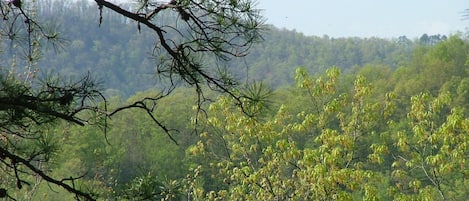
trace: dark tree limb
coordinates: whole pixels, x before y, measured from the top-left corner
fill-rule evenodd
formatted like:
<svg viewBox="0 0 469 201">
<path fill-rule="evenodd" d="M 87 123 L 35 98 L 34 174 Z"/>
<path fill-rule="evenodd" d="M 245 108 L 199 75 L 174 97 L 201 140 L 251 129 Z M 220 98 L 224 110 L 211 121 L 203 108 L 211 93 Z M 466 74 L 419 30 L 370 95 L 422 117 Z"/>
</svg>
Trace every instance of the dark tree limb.
<svg viewBox="0 0 469 201">
<path fill-rule="evenodd" d="M 68 179 L 58 180 L 51 177 L 45 173 L 41 170 L 37 168 L 27 160 L 21 157 L 10 152 L 2 147 L 0 147 L 0 155 L 5 158 L 0 159 L 4 162 L 7 158 L 11 160 L 13 164 L 22 164 L 39 176 L 48 182 L 52 183 L 63 188 L 68 191 L 78 196 L 85 198 L 85 200 L 93 201 L 96 200 L 92 195 L 79 190 L 76 188 L 69 185 L 64 182 L 65 181 L 70 180 Z M 13 166 L 15 173 L 19 170 L 17 170 L 17 165 L 13 165 Z"/>
<path fill-rule="evenodd" d="M 237 19 L 234 15 L 238 14 L 242 15 L 249 12 L 251 8 L 248 6 L 242 8 L 229 8 L 230 4 L 224 3 L 223 5 L 217 4 L 215 8 L 220 10 L 231 11 L 232 15 L 221 14 L 216 10 L 208 10 L 203 3 L 195 1 L 188 1 L 190 6 L 177 5 L 177 1 L 171 1 L 165 4 L 158 5 L 155 9 L 145 15 L 128 11 L 106 0 L 95 0 L 100 10 L 107 8 L 125 17 L 133 20 L 140 24 L 144 25 L 157 34 L 158 38 L 158 43 L 169 56 L 171 61 L 167 64 L 169 69 L 167 72 L 171 82 L 174 76 L 178 77 L 186 83 L 196 88 L 197 93 L 203 93 L 201 84 L 204 82 L 215 89 L 234 98 L 245 114 L 252 116 L 246 109 L 243 103 L 243 99 L 250 99 L 250 97 L 236 94 L 231 87 L 237 82 L 220 77 L 200 67 L 200 64 L 196 62 L 191 58 L 193 54 L 209 53 L 222 60 L 229 60 L 229 57 L 240 57 L 245 56 L 253 43 L 261 38 L 258 32 L 261 28 L 262 24 L 262 19 L 256 21 L 255 16 L 248 16 L 245 18 Z M 166 35 L 167 31 L 153 23 L 152 20 L 159 12 L 166 9 L 171 9 L 175 12 L 180 12 L 183 10 L 186 16 L 185 22 L 193 34 L 189 40 L 180 44 L 174 43 L 169 43 Z M 226 17 L 227 25 L 219 25 L 215 18 L 218 17 Z M 187 39 L 187 36 L 178 31 L 178 27 L 169 26 L 169 29 L 176 32 L 182 37 Z"/>
<path fill-rule="evenodd" d="M 20 110 L 28 109 L 34 112 L 40 113 L 53 117 L 65 120 L 79 125 L 84 126 L 84 123 L 75 117 L 71 115 L 62 113 L 56 111 L 51 108 L 38 108 L 37 103 L 44 101 L 37 98 L 28 96 L 20 96 L 15 99 L 11 99 L 10 97 L 0 97 L 0 111 L 5 110 L 9 110 L 13 109 Z M 31 102 L 23 102 L 24 98 L 33 99 L 29 101 Z"/>
</svg>

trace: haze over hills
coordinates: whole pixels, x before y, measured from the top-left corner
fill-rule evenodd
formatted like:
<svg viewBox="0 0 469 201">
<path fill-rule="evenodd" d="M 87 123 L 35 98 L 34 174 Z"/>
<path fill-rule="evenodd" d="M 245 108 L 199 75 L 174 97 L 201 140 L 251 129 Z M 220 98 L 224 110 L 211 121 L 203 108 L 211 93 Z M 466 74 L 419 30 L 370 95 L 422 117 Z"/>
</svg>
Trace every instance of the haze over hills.
<svg viewBox="0 0 469 201">
<path fill-rule="evenodd" d="M 40 2 L 39 16 L 46 16 L 45 20 L 51 20 L 55 23 L 59 23 L 63 30 L 62 35 L 68 40 L 68 44 L 62 52 L 49 51 L 40 62 L 41 73 L 56 72 L 67 76 L 78 77 L 88 72 L 102 80 L 105 88 L 129 96 L 136 92 L 157 86 L 161 86 L 155 72 L 156 58 L 150 58 L 154 36 L 142 29 L 139 33 L 135 23 L 129 22 L 121 17 L 104 11 L 104 20 L 102 24 L 98 24 L 99 15 L 95 5 L 86 1 L 68 2 L 56 1 Z M 331 66 L 336 66 L 346 71 L 351 70 L 355 67 L 370 64 L 377 64 L 387 66 L 393 69 L 404 65 L 409 58 L 409 54 L 415 46 L 422 44 L 430 45 L 446 39 L 446 36 L 437 35 L 429 36 L 425 34 L 418 40 L 411 40 L 404 36 L 395 39 L 367 38 L 352 37 L 348 38 L 334 38 L 326 36 L 309 36 L 293 31 L 267 26 L 265 33 L 265 41 L 253 47 L 248 56 L 225 63 L 226 67 L 241 81 L 263 81 L 274 87 L 280 86 L 292 83 L 294 73 L 296 68 L 305 67 L 312 73 L 323 72 Z M 160 20 L 171 20 L 173 16 L 166 16 Z M 208 62 L 208 68 L 214 63 Z"/>
</svg>

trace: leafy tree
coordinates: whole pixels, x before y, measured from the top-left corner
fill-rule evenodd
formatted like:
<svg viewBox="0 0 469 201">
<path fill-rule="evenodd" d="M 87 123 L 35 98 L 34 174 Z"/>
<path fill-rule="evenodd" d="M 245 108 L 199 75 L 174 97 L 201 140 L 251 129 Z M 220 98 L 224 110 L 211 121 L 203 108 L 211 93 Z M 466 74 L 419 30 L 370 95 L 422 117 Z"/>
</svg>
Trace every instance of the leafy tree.
<svg viewBox="0 0 469 201">
<path fill-rule="evenodd" d="M 367 168 L 370 163 L 382 163 L 380 155 L 386 152 L 386 147 L 365 139 L 371 138 L 381 117 L 386 116 L 390 106 L 367 102 L 366 98 L 370 93 L 370 88 L 362 77 L 357 77 L 352 94 L 336 93 L 337 81 L 340 72 L 336 68 L 328 71 L 327 76 L 314 79 L 308 75 L 304 69 L 297 70 L 297 83 L 312 100 L 309 104 L 301 103 L 305 111 L 291 115 L 285 106 L 281 106 L 275 116 L 263 118 L 243 116 L 239 109 L 230 107 L 230 98 L 222 97 L 210 107 L 212 112 L 221 114 L 207 119 L 206 123 L 213 128 L 201 134 L 201 141 L 187 150 L 196 157 L 202 156 L 211 160 L 202 162 L 195 173 L 203 176 L 205 172 L 210 173 L 189 189 L 194 199 L 211 200 L 225 199 L 230 200 L 350 200 L 356 197 L 362 197 L 366 200 L 375 200 L 379 198 L 377 186 L 379 173 Z M 217 183 L 216 189 L 203 183 Z M 293 117 L 299 117 L 293 121 Z"/>
<path fill-rule="evenodd" d="M 468 150 L 466 146 L 467 142 L 467 119 L 463 113 L 463 109 L 459 107 L 452 108 L 448 108 L 451 101 L 449 94 L 445 93 L 433 98 L 427 93 L 423 93 L 411 98 L 412 106 L 407 116 L 406 129 L 398 132 L 395 140 L 396 142 L 397 152 L 393 154 L 394 159 L 392 176 L 396 182 L 396 186 L 394 190 L 401 193 L 395 198 L 404 199 L 420 199 L 426 197 L 438 197 L 442 200 L 462 199 L 464 195 L 458 194 L 463 187 L 457 185 L 461 182 L 465 183 L 467 179 L 466 172 L 466 158 Z"/>
<path fill-rule="evenodd" d="M 199 142 L 188 149 L 188 154 L 194 158 L 194 175 L 188 178 L 188 195 L 199 200 L 261 200 L 359 200 L 456 200 L 463 199 L 467 194 L 464 184 L 467 184 L 467 123 L 468 119 L 463 107 L 453 106 L 451 97 L 446 91 L 433 98 L 429 93 L 421 93 L 410 98 L 410 107 L 403 109 L 405 113 L 395 113 L 398 100 L 394 93 L 382 94 L 384 98 L 373 97 L 374 88 L 361 75 L 357 76 L 350 92 L 338 92 L 338 69 L 330 69 L 325 77 L 311 78 L 304 69 L 298 69 L 296 78 L 298 85 L 307 99 L 283 97 L 284 99 L 301 101 L 291 105 L 300 105 L 303 110 L 298 113 L 293 113 L 284 105 L 279 106 L 277 113 L 270 116 L 245 116 L 239 108 L 231 107 L 230 98 L 225 96 L 210 106 L 212 114 L 217 114 L 204 121 L 209 127 L 206 132 L 201 133 Z M 368 69 L 364 69 L 365 76 Z"/>
</svg>

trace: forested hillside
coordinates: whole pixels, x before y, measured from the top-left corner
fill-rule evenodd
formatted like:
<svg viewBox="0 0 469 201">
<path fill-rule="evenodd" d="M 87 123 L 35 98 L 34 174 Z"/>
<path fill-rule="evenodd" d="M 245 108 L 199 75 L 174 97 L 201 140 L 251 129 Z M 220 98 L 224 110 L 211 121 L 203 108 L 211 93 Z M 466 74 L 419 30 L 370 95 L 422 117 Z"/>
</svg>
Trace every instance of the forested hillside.
<svg viewBox="0 0 469 201">
<path fill-rule="evenodd" d="M 317 200 L 325 198 L 344 200 L 412 200 L 419 199 L 442 200 L 464 200 L 469 194 L 466 187 L 468 177 L 469 137 L 467 60 L 469 53 L 469 42 L 461 36 L 454 36 L 434 46 L 420 46 L 413 49 L 406 64 L 394 69 L 383 64 L 369 64 L 354 67 L 353 71 L 345 72 L 337 67 L 331 67 L 323 73 L 315 74 L 308 68 L 297 68 L 293 73 L 295 82 L 272 91 L 266 90 L 258 84 L 245 89 L 261 97 L 265 97 L 268 101 L 251 104 L 246 103 L 255 115 L 250 117 L 243 112 L 230 97 L 209 95 L 218 101 L 210 105 L 207 116 L 195 113 L 192 107 L 196 98 L 189 98 L 192 90 L 181 88 L 173 95 L 161 101 L 154 113 L 163 118 L 166 124 L 178 129 L 178 134 L 173 136 L 179 145 L 171 141 L 162 130 L 152 125 L 152 121 L 139 112 L 126 112 L 112 119 L 107 142 L 99 129 L 85 129 L 75 126 L 60 125 L 57 129 L 59 136 L 56 140 L 64 144 L 63 154 L 52 168 L 60 175 L 74 175 L 87 173 L 83 185 L 94 189 L 104 197 L 124 199 L 142 199 L 149 195 L 152 199 L 169 198 L 176 200 L 191 198 L 197 200 L 225 199 L 268 200 Z M 37 191 L 40 199 L 59 199 L 63 194 L 52 193 L 45 186 Z M 132 102 L 155 91 L 137 93 L 127 101 Z"/>
<path fill-rule="evenodd" d="M 39 15 L 54 22 L 61 28 L 64 39 L 67 43 L 56 52 L 51 47 L 39 64 L 42 73 L 56 72 L 64 75 L 77 77 L 83 73 L 90 72 L 103 81 L 104 88 L 116 90 L 127 97 L 138 91 L 149 89 L 159 84 L 155 81 L 156 73 L 156 68 L 155 64 L 158 58 L 151 57 L 152 48 L 146 44 L 152 43 L 156 36 L 144 31 L 140 33 L 134 23 L 130 23 L 121 16 L 104 11 L 104 20 L 100 26 L 98 20 L 98 14 L 95 10 L 94 5 L 87 1 L 79 1 L 75 3 L 70 1 L 40 1 Z M 327 36 L 306 36 L 295 31 L 281 30 L 271 26 L 267 26 L 264 33 L 265 41 L 254 46 L 244 59 L 226 63 L 226 67 L 235 72 L 239 80 L 259 80 L 267 82 L 270 86 L 277 87 L 293 83 L 294 70 L 299 67 L 304 67 L 314 73 L 324 72 L 329 67 L 336 66 L 347 73 L 356 67 L 368 64 L 388 66 L 392 69 L 407 65 L 412 51 L 415 47 L 423 44 L 432 45 L 447 38 L 443 36 L 429 36 L 425 34 L 419 39 L 409 39 L 404 36 L 392 39 L 368 38 L 331 38 Z M 12 57 L 6 50 L 3 58 L 8 59 Z M 170 21 L 173 17 L 167 16 L 160 21 Z"/>
<path fill-rule="evenodd" d="M 331 38 L 327 36 L 306 36 L 300 33 L 267 26 L 264 35 L 264 41 L 254 46 L 245 58 L 223 63 L 233 71 L 241 84 L 235 91 L 243 95 L 240 99 L 213 91 L 205 94 L 203 99 L 211 100 L 199 105 L 197 92 L 183 86 L 153 105 L 151 110 L 126 110 L 108 119 L 107 126 L 80 126 L 64 122 L 51 125 L 43 130 L 47 135 L 38 142 L 47 145 L 55 153 L 44 167 L 56 178 L 70 178 L 73 185 L 104 200 L 466 200 L 469 196 L 469 53 L 469 40 L 466 33 L 448 36 L 422 34 L 419 39 L 409 39 L 404 36 L 392 39 L 370 38 Z M 158 97 L 160 84 L 155 72 L 155 60 L 149 56 L 152 49 L 146 49 L 154 36 L 145 32 L 139 33 L 136 24 L 107 12 L 101 25 L 97 22 L 98 14 L 83 1 L 76 3 L 44 2 L 39 14 L 67 26 L 63 33 L 70 43 L 61 50 L 47 50 L 38 64 L 40 73 L 59 73 L 65 76 L 79 77 L 87 72 L 102 79 L 102 86 L 107 92 L 107 109 L 117 108 L 121 103 L 144 103 L 145 97 Z M 55 188 L 33 175 L 27 178 L 31 184 L 15 189 L 15 173 L 0 178 L 0 189 L 9 189 L 7 194 L 20 200 L 72 200 L 76 197 L 59 188 Z M 157 126 L 148 113 L 152 114 L 173 132 L 169 133 Z M 4 43 L 2 59 L 11 61 L 8 44 Z M 81 118 L 100 119 L 90 114 L 82 114 Z M 209 64 L 215 58 L 207 58 Z"/>
</svg>

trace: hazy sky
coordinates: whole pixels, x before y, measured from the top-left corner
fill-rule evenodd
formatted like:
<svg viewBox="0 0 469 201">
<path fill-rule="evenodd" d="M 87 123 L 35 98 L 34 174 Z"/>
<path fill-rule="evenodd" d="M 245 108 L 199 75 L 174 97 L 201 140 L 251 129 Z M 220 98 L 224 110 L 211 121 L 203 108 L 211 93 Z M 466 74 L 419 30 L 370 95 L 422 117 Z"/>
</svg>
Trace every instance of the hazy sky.
<svg viewBox="0 0 469 201">
<path fill-rule="evenodd" d="M 408 38 L 420 37 L 423 33 L 432 34 L 443 34 L 448 35 L 460 31 L 464 32 L 469 26 L 469 20 L 463 20 L 464 10 L 469 8 L 469 0 L 257 0 L 257 7 L 263 10 L 264 15 L 267 19 L 267 23 L 272 24 L 280 28 L 294 29 L 307 35 L 315 35 L 319 36 L 326 35 L 333 37 L 346 37 L 350 36 L 367 37 L 375 36 L 389 38 L 396 38 L 405 34 Z"/>
</svg>

